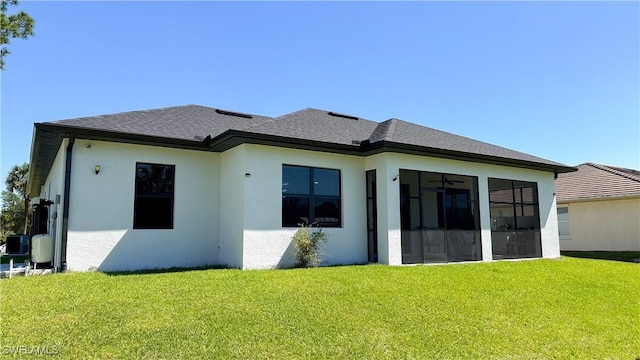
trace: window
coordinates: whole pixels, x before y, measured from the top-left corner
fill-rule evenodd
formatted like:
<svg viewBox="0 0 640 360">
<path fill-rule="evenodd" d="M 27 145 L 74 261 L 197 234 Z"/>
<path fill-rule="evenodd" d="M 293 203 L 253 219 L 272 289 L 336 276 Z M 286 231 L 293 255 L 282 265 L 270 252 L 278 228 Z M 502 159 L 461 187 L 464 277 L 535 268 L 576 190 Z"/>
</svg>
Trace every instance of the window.
<svg viewBox="0 0 640 360">
<path fill-rule="evenodd" d="M 559 231 L 559 235 L 561 239 L 570 239 L 569 213 L 569 207 L 558 207 L 557 210 L 558 227 Z"/>
<path fill-rule="evenodd" d="M 282 227 L 297 227 L 300 223 L 315 224 L 324 227 L 341 227 L 340 170 L 315 168 L 287 165 L 282 166 Z"/>
<path fill-rule="evenodd" d="M 142 163 L 136 163 L 135 189 L 134 212 L 133 229 L 173 229 L 174 185 L 175 169 L 175 165 L 166 165 Z"/>
<path fill-rule="evenodd" d="M 368 250 L 368 262 L 378 262 L 377 224 L 377 210 L 376 177 L 376 169 L 366 171 L 366 187 L 367 209 L 367 228 Z"/>
</svg>

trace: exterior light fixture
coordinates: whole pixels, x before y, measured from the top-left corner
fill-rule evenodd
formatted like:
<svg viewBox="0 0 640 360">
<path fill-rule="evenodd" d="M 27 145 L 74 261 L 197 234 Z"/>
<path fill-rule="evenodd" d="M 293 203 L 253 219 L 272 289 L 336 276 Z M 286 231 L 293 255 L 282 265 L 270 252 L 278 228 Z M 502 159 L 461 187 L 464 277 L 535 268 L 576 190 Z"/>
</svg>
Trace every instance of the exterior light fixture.
<svg viewBox="0 0 640 360">
<path fill-rule="evenodd" d="M 95 172 L 96 176 L 100 171 L 101 169 L 101 166 L 99 165 L 95 165 Z"/>
<path fill-rule="evenodd" d="M 392 180 L 394 181 L 394 182 L 398 180 L 399 176 L 399 174 L 397 176 L 396 174 Z"/>
<path fill-rule="evenodd" d="M 251 174 L 249 173 L 245 173 L 245 177 L 249 178 L 250 176 L 251 178 Z"/>
</svg>

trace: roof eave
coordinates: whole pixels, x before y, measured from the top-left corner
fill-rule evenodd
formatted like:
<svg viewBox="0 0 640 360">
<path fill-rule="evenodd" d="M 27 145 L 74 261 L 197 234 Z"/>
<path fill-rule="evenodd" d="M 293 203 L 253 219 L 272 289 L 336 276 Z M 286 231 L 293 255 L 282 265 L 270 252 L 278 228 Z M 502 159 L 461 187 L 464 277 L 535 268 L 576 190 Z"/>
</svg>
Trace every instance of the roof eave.
<svg viewBox="0 0 640 360">
<path fill-rule="evenodd" d="M 365 155 L 371 155 L 386 152 L 395 152 L 425 156 L 431 156 L 455 160 L 468 161 L 497 165 L 523 168 L 551 172 L 555 174 L 571 172 L 577 171 L 577 168 L 568 166 L 542 163 L 538 162 L 515 159 L 472 153 L 406 144 L 388 141 L 380 141 L 370 145 L 365 148 Z"/>
<path fill-rule="evenodd" d="M 608 201 L 621 200 L 640 199 L 640 194 L 629 194 L 627 195 L 605 196 L 601 196 L 586 198 L 580 198 L 558 199 L 555 201 L 559 204 L 575 203 L 584 202 L 593 202 Z"/>
<path fill-rule="evenodd" d="M 343 154 L 359 156 L 364 156 L 359 146 L 340 144 L 318 141 L 303 139 L 286 137 L 274 135 L 262 134 L 239 130 L 229 130 L 211 140 L 210 146 L 213 151 L 222 152 L 241 144 L 253 144 L 282 147 L 287 148 Z"/>
<path fill-rule="evenodd" d="M 222 152 L 244 143 L 264 145 L 358 156 L 367 156 L 385 152 L 392 152 L 476 162 L 498 165 L 531 169 L 552 172 L 556 174 L 577 171 L 577 168 L 573 167 L 506 158 L 442 149 L 385 141 L 381 141 L 371 144 L 364 143 L 360 146 L 342 144 L 256 133 L 242 130 L 228 130 L 207 142 L 153 136 L 68 126 L 50 123 L 35 123 L 30 162 L 32 166 L 29 175 L 29 193 L 33 196 L 39 194 L 39 187 L 43 184 L 50 169 L 63 139 L 74 135 L 77 139 L 84 139 L 144 145 L 169 147 L 192 150 Z M 44 163 L 36 161 L 44 156 Z"/>
<path fill-rule="evenodd" d="M 30 162 L 31 165 L 28 180 L 28 191 L 31 196 L 36 196 L 39 194 L 40 186 L 44 183 L 53 163 L 63 139 L 73 136 L 77 139 L 95 140 L 143 145 L 160 146 L 203 151 L 211 151 L 203 142 L 171 138 L 165 138 L 153 136 L 109 131 L 77 127 L 48 123 L 35 123 L 31 149 Z"/>
<path fill-rule="evenodd" d="M 531 169 L 550 172 L 556 174 L 577 171 L 577 168 L 568 166 L 551 164 L 470 153 L 398 143 L 387 141 L 381 141 L 363 146 L 357 146 L 324 142 L 256 133 L 238 130 L 229 130 L 211 140 L 210 147 L 215 150 L 221 152 L 244 143 L 248 143 L 308 150 L 337 153 L 360 156 L 367 156 L 385 152 L 393 152 L 426 156 L 431 156 L 456 160 L 477 162 L 498 165 Z"/>
</svg>

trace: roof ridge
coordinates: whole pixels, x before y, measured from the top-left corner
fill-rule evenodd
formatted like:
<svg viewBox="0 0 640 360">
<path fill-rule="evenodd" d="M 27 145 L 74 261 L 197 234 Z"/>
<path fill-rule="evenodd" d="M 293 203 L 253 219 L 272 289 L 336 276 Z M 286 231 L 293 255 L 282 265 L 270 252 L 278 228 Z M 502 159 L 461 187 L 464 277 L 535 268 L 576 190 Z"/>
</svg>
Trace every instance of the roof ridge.
<svg viewBox="0 0 640 360">
<path fill-rule="evenodd" d="M 389 138 L 393 138 L 393 136 L 395 133 L 397 123 L 402 120 L 400 120 L 396 118 L 391 118 L 390 121 L 389 127 L 387 132 L 387 136 L 388 135 L 392 136 Z M 385 137 L 386 139 L 386 136 Z"/>
<path fill-rule="evenodd" d="M 98 118 L 102 118 L 111 116 L 116 115 L 123 115 L 139 113 L 144 113 L 153 112 L 171 109 L 193 107 L 199 107 L 204 108 L 215 109 L 215 108 L 194 104 L 189 104 L 183 105 L 170 106 L 159 108 L 153 108 L 137 110 L 125 111 L 113 113 L 93 115 L 78 117 L 74 118 L 70 118 L 48 121 L 49 122 L 54 123 L 69 122 L 83 119 Z"/>
<path fill-rule="evenodd" d="M 368 140 L 372 142 L 385 141 L 390 139 L 388 135 L 390 126 L 393 122 L 393 119 L 389 119 L 384 121 L 377 124 L 369 136 Z"/>
<path fill-rule="evenodd" d="M 588 162 L 584 164 L 603 171 L 606 171 L 615 175 L 617 175 L 628 179 L 633 181 L 640 182 L 640 177 L 635 176 L 616 169 L 607 165 Z"/>
</svg>

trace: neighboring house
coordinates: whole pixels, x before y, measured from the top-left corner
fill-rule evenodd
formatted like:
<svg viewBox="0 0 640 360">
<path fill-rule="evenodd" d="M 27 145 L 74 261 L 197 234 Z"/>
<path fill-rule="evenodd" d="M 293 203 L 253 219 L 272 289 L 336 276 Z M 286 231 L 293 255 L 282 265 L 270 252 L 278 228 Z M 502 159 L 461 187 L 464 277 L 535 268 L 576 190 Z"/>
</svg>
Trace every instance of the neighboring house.
<svg viewBox="0 0 640 360">
<path fill-rule="evenodd" d="M 487 261 L 510 258 L 559 257 L 559 245 L 553 177 L 576 169 L 559 163 L 396 119 L 379 122 L 311 108 L 274 118 L 226 111 L 202 106 L 190 105 L 35 124 L 31 155 L 30 194 L 53 202 L 48 211 L 48 228 L 55 240 L 54 266 L 63 270 L 115 270 L 222 265 L 245 269 L 285 267 L 293 264 L 291 239 L 300 222 L 320 223 L 329 237 L 323 258 L 324 264 L 346 264 L 376 262 L 395 265 L 414 263 L 466 261 Z"/>
<path fill-rule="evenodd" d="M 560 242 L 561 251 L 640 251 L 640 171 L 612 166 L 590 163 L 585 163 L 577 166 L 578 172 L 561 174 L 556 181 L 556 189 Z"/>
</svg>

